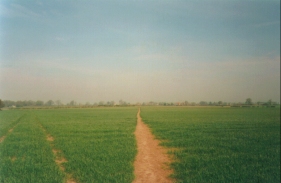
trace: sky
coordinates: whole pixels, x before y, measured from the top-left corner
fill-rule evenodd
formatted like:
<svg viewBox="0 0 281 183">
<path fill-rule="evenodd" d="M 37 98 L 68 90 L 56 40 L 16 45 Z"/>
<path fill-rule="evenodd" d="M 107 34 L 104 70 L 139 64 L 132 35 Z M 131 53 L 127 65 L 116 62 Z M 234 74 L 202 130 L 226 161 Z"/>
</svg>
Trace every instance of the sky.
<svg viewBox="0 0 281 183">
<path fill-rule="evenodd" d="M 158 0 L 152 1 L 146 0 L 84 0 L 80 1 L 68 0 L 51 0 L 47 1 L 33 0 L 0 0 L 0 100 L 60 100 L 65 103 L 75 100 L 82 103 L 86 102 L 113 101 L 117 102 L 121 100 L 133 103 L 138 102 L 179 102 L 183 101 L 194 102 L 206 101 L 245 102 L 246 98 L 251 98 L 253 102 L 271 100 L 280 102 L 280 0 L 274 0 Z"/>
</svg>

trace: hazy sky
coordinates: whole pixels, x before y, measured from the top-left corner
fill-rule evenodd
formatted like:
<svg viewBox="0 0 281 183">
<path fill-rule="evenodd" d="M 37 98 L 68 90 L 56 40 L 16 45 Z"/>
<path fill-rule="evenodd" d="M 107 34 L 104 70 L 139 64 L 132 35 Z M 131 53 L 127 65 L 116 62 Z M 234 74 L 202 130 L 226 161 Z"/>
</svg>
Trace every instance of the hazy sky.
<svg viewBox="0 0 281 183">
<path fill-rule="evenodd" d="M 5 100 L 60 100 L 66 103 L 72 100 L 79 102 L 119 101 L 121 99 L 128 102 L 160 101 L 173 102 L 186 100 L 190 102 L 211 101 L 244 102 L 249 96 L 254 102 L 271 100 L 280 102 L 280 0 L 171 0 L 141 1 L 123 0 L 119 1 L 93 0 L 76 1 L 72 0 L 52 0 L 44 1 L 0 0 L 0 99 Z"/>
</svg>

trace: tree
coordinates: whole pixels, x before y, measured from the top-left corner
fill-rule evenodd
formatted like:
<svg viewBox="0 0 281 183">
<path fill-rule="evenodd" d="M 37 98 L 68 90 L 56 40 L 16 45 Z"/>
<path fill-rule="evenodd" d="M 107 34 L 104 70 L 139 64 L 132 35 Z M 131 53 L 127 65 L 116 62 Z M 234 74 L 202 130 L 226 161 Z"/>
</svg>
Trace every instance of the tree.
<svg viewBox="0 0 281 183">
<path fill-rule="evenodd" d="M 76 105 L 76 103 L 73 99 L 69 104 L 69 105 L 74 106 Z"/>
<path fill-rule="evenodd" d="M 43 106 L 44 104 L 44 102 L 40 100 L 37 100 L 35 103 L 36 106 Z"/>
<path fill-rule="evenodd" d="M 26 101 L 26 105 L 29 106 L 35 106 L 35 102 L 31 100 L 27 100 L 29 101 Z"/>
<path fill-rule="evenodd" d="M 16 107 L 23 107 L 24 105 L 23 101 L 16 101 Z"/>
<path fill-rule="evenodd" d="M 0 99 L 0 109 L 4 107 L 5 106 L 4 102 Z"/>
<path fill-rule="evenodd" d="M 54 105 L 54 102 L 51 100 L 47 101 L 46 104 L 47 106 L 51 106 Z"/>
<path fill-rule="evenodd" d="M 4 100 L 6 101 L 2 101 L 6 107 L 8 107 L 15 106 L 16 102 L 14 101 L 8 100 Z"/>
<path fill-rule="evenodd" d="M 251 98 L 247 98 L 245 104 L 250 105 L 252 105 L 252 99 Z"/>
<path fill-rule="evenodd" d="M 202 106 L 208 105 L 209 104 L 205 101 L 200 101 L 199 105 L 200 104 Z"/>
<path fill-rule="evenodd" d="M 59 106 L 62 104 L 60 100 L 56 100 L 56 105 Z"/>
<path fill-rule="evenodd" d="M 270 100 L 272 99 L 268 100 L 267 104 L 270 106 L 272 105 L 272 100 Z"/>
</svg>

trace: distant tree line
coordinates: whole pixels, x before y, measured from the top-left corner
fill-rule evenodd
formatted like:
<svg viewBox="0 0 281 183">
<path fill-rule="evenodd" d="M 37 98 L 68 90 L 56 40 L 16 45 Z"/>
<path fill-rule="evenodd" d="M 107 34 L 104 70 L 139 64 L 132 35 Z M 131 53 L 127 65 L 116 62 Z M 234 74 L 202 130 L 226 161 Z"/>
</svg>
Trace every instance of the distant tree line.
<svg viewBox="0 0 281 183">
<path fill-rule="evenodd" d="M 51 100 L 50 100 L 46 102 L 39 100 L 35 101 L 29 100 L 20 101 L 22 100 L 16 101 L 8 100 L 4 100 L 3 102 L 6 107 L 18 107 L 33 106 L 49 106 L 54 105 L 54 102 Z"/>
<path fill-rule="evenodd" d="M 0 108 L 7 107 L 19 107 L 36 106 L 40 107 L 47 106 L 51 106 L 56 107 L 54 106 L 74 107 L 72 106 L 81 107 L 87 107 L 108 106 L 130 106 L 134 105 L 141 106 L 245 106 L 273 106 L 278 104 L 280 103 L 274 102 L 271 99 L 266 102 L 253 102 L 251 98 L 247 98 L 245 102 L 232 103 L 228 102 L 219 101 L 215 102 L 201 101 L 197 103 L 195 102 L 190 102 L 186 101 L 180 102 L 152 102 L 154 101 L 146 102 L 139 103 L 141 102 L 139 102 L 132 104 L 128 102 L 121 100 L 117 103 L 113 101 L 106 101 L 108 102 L 103 101 L 91 103 L 87 102 L 83 104 L 84 103 L 77 103 L 76 101 L 72 100 L 68 103 L 65 104 L 60 101 L 62 100 L 49 100 L 45 102 L 41 100 L 34 101 L 32 100 L 17 101 L 7 100 L 1 100 L 0 98 Z"/>
<path fill-rule="evenodd" d="M 159 102 L 159 103 L 151 101 L 149 102 L 144 102 L 141 104 L 138 105 L 154 106 L 156 105 L 165 106 L 236 106 L 234 105 L 241 106 L 255 106 L 253 105 L 259 106 L 263 105 L 264 106 L 268 106 L 277 105 L 278 103 L 271 100 L 269 100 L 266 102 L 253 102 L 251 98 L 247 98 L 245 102 L 231 102 L 233 103 L 220 101 L 215 102 L 201 101 L 197 103 L 195 102 L 190 102 L 186 101 L 180 102 Z"/>
<path fill-rule="evenodd" d="M 0 109 L 4 107 L 5 107 L 5 106 L 4 102 L 0 99 Z"/>
<path fill-rule="evenodd" d="M 120 99 L 118 103 L 115 103 L 114 101 L 110 101 L 104 102 L 105 101 L 96 102 L 91 104 L 88 102 L 84 103 L 77 103 L 76 101 L 72 100 L 68 103 L 65 104 L 60 101 L 62 100 L 55 100 L 57 101 L 49 100 L 45 102 L 41 100 L 34 101 L 32 100 L 23 100 L 25 101 L 19 100 L 20 101 L 4 100 L 5 101 L 0 100 L 0 102 L 1 108 L 5 106 L 8 107 L 18 107 L 35 106 L 39 106 L 37 107 L 44 106 L 117 106 L 115 105 L 122 106 L 126 106 L 131 105 L 131 104 L 125 101 L 121 100 Z"/>
</svg>

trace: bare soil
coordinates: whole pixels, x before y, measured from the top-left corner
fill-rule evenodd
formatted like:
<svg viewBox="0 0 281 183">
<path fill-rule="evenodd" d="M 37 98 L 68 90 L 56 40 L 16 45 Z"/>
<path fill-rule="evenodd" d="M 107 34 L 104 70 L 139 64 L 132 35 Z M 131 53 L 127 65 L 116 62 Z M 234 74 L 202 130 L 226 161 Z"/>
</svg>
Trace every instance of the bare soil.
<svg viewBox="0 0 281 183">
<path fill-rule="evenodd" d="M 17 159 L 14 155 L 12 158 L 11 156 L 11 161 L 13 162 Z"/>
<path fill-rule="evenodd" d="M 2 143 L 6 137 L 6 135 L 2 136 L 0 139 L 0 143 Z"/>
<path fill-rule="evenodd" d="M 135 179 L 132 183 L 170 183 L 175 181 L 169 177 L 173 172 L 169 167 L 171 160 L 167 153 L 168 150 L 164 148 L 159 145 L 160 141 L 155 138 L 146 124 L 144 124 L 140 116 L 140 108 L 137 115 L 137 124 L 135 134 L 137 141 L 137 145 L 138 153 L 136 159 L 134 163 L 135 171 L 134 170 L 135 175 Z"/>
<path fill-rule="evenodd" d="M 51 135 L 47 135 L 47 141 L 54 141 L 54 139 Z"/>
</svg>

